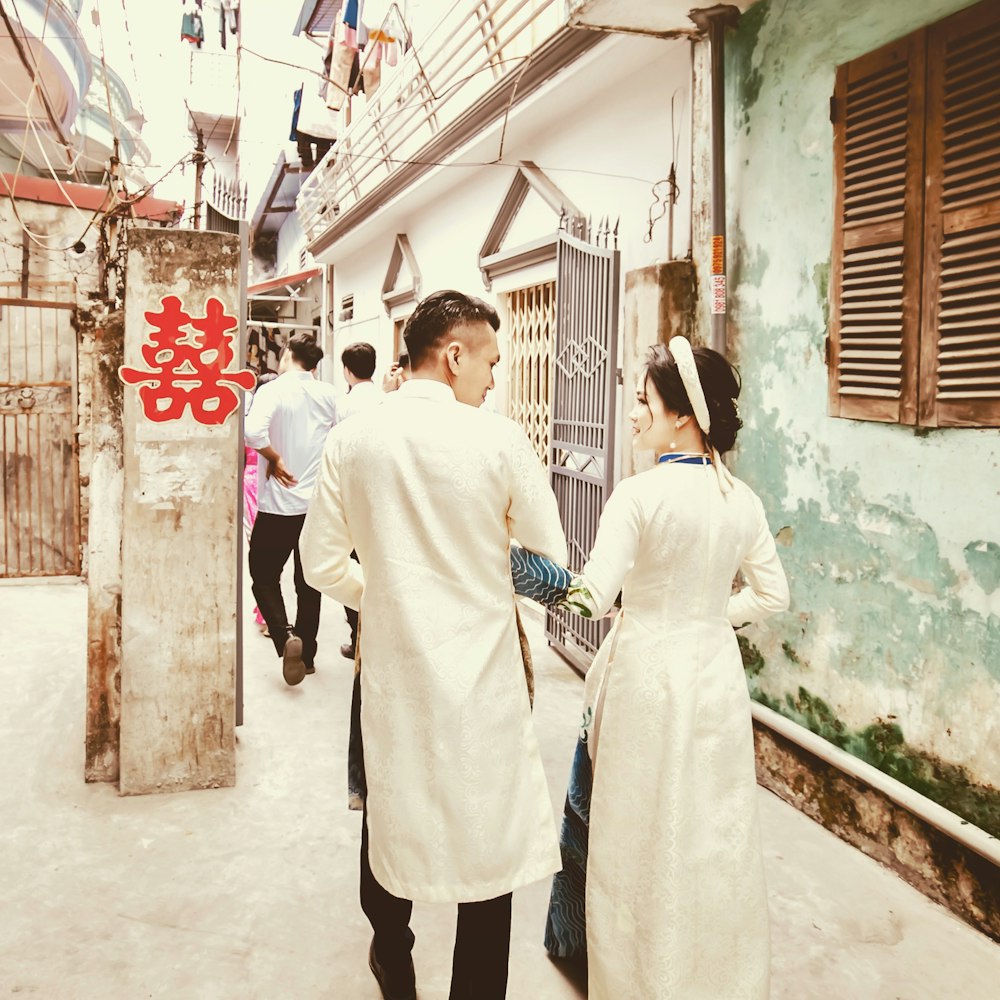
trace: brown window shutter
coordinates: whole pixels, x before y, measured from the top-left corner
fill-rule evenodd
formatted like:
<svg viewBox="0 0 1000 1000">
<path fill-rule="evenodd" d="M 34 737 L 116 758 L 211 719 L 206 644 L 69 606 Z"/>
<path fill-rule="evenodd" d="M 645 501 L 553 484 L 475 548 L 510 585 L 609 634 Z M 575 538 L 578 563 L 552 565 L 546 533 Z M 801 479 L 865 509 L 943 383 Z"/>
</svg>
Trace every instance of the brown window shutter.
<svg viewBox="0 0 1000 1000">
<path fill-rule="evenodd" d="M 920 377 L 920 423 L 933 426 L 1000 426 L 1000 4 L 987 0 L 928 28 L 927 175 L 925 222 L 925 269 Z"/>
<path fill-rule="evenodd" d="M 917 368 L 920 318 L 924 91 L 926 32 L 921 30 L 838 68 L 834 106 L 835 160 L 835 233 L 831 272 L 830 411 L 835 416 L 915 424 L 917 414 Z"/>
</svg>

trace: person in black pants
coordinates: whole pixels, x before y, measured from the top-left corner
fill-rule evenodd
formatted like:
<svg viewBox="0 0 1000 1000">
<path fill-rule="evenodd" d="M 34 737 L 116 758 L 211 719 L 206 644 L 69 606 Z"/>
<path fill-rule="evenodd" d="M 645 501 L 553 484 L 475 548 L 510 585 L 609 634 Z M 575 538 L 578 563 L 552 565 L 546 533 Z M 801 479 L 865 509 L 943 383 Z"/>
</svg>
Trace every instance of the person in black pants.
<svg viewBox="0 0 1000 1000">
<path fill-rule="evenodd" d="M 449 1000 L 505 1000 L 507 987 L 512 905 L 512 894 L 508 893 L 496 898 L 480 902 L 458 904 L 458 915 Z M 374 931 L 369 953 L 369 964 L 382 990 L 385 1000 L 415 1000 L 415 974 L 411 954 L 415 939 L 409 924 L 413 902 L 392 895 L 377 882 L 369 863 L 367 818 L 365 814 L 362 829 L 360 896 L 361 906 Z"/>
<path fill-rule="evenodd" d="M 291 685 L 299 684 L 307 673 L 314 673 L 321 597 L 304 579 L 298 544 L 327 436 L 337 419 L 336 394 L 332 386 L 316 379 L 315 370 L 324 353 L 311 335 L 304 333 L 291 336 L 280 358 L 278 378 L 258 389 L 245 421 L 246 445 L 257 450 L 266 461 L 258 463 L 258 513 L 250 539 L 249 562 L 253 593 L 277 653 L 282 658 L 284 680 Z M 297 611 L 294 625 L 289 624 L 279 581 L 289 555 L 294 555 Z"/>
<path fill-rule="evenodd" d="M 321 600 L 321 594 L 309 586 L 303 578 L 298 542 L 306 514 L 283 515 L 259 511 L 251 534 L 249 560 L 253 593 L 278 655 L 284 658 L 289 637 L 302 644 L 299 648 L 294 641 L 288 648 L 290 662 L 294 651 L 298 653 L 303 663 L 302 675 L 314 673 Z M 294 625 L 289 624 L 280 584 L 280 578 L 290 555 L 294 556 L 294 582 L 296 594 L 296 617 Z M 286 676 L 288 683 L 299 683 Z"/>
</svg>

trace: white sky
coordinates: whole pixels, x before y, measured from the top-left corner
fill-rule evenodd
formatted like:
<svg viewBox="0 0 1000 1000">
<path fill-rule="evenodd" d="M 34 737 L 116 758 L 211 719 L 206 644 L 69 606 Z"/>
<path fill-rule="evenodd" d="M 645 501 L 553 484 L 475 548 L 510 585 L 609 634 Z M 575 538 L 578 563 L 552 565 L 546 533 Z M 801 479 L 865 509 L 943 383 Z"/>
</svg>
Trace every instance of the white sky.
<svg viewBox="0 0 1000 1000">
<path fill-rule="evenodd" d="M 191 46 L 180 38 L 182 8 L 179 0 L 86 0 L 79 22 L 93 53 L 99 54 L 102 31 L 108 65 L 126 81 L 135 105 L 147 119 L 141 135 L 153 154 L 146 174 L 151 182 L 192 149 L 195 143 L 187 127 L 188 120 L 185 106 Z M 278 153 L 287 141 L 291 116 L 291 92 L 303 76 L 303 71 L 271 64 L 243 52 L 241 70 L 241 101 L 247 112 L 240 131 L 240 153 L 246 179 L 259 189 L 270 173 Z M 321 50 L 308 40 L 291 36 L 299 10 L 297 2 L 282 0 L 243 0 L 241 16 L 244 47 L 276 58 L 321 69 Z M 179 169 L 156 188 L 156 195 L 192 202 L 192 172 L 189 166 L 184 176 Z M 218 49 L 218 28 L 216 14 L 206 12 L 206 50 Z M 99 10 L 101 31 L 92 22 L 92 10 Z M 235 39 L 230 36 L 227 52 L 235 54 Z M 263 181 L 253 176 L 262 173 Z"/>
<path fill-rule="evenodd" d="M 191 46 L 180 39 L 182 8 L 181 0 L 85 0 L 79 22 L 93 53 L 99 56 L 102 33 L 108 65 L 127 82 L 133 101 L 147 119 L 141 135 L 153 155 L 146 179 L 154 181 L 193 148 L 194 140 L 187 128 L 186 96 Z M 302 70 L 271 64 L 251 54 L 248 50 L 321 71 L 322 48 L 313 41 L 292 35 L 302 0 L 242 0 L 241 26 L 244 49 L 241 68 L 241 102 L 247 112 L 240 129 L 241 178 L 250 184 L 250 216 L 281 149 L 288 147 L 293 91 L 304 80 L 319 81 Z M 192 203 L 194 174 L 189 164 L 184 174 L 178 170 L 156 187 L 155 195 Z M 436 21 L 456 0 L 410 0 L 402 5 L 410 17 Z M 218 23 L 215 11 L 205 11 L 205 50 L 218 50 Z M 235 54 L 235 39 L 230 35 L 227 52 Z M 100 30 L 93 22 L 94 11 L 99 12 Z"/>
</svg>

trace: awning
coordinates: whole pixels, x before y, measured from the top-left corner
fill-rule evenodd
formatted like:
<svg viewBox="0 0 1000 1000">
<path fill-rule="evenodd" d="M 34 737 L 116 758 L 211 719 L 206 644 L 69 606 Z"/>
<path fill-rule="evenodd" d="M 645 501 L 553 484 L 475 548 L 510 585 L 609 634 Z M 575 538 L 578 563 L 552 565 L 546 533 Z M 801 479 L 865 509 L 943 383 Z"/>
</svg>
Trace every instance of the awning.
<svg viewBox="0 0 1000 1000">
<path fill-rule="evenodd" d="M 17 199 L 61 206 L 74 206 L 80 209 L 94 211 L 112 207 L 111 194 L 106 186 L 65 182 L 59 183 L 54 178 L 34 177 L 2 173 L 0 177 L 0 196 L 11 196 Z M 135 217 L 154 221 L 175 223 L 183 213 L 183 205 L 170 200 L 154 198 L 148 195 L 132 203 L 131 207 Z"/>
<path fill-rule="evenodd" d="M 250 228 L 251 247 L 255 245 L 258 239 L 276 239 L 278 231 L 286 219 L 295 209 L 295 200 L 307 172 L 300 166 L 287 163 L 284 151 L 281 151 L 264 192 L 254 212 Z"/>
<path fill-rule="evenodd" d="M 328 35 L 336 17 L 343 5 L 343 0 L 304 0 L 293 34 L 297 36 L 303 33 L 310 35 Z"/>
<path fill-rule="evenodd" d="M 317 267 L 292 274 L 273 278 L 248 286 L 247 292 L 250 299 L 276 291 L 287 290 L 289 299 L 293 299 L 299 286 L 321 274 L 321 268 Z"/>
</svg>

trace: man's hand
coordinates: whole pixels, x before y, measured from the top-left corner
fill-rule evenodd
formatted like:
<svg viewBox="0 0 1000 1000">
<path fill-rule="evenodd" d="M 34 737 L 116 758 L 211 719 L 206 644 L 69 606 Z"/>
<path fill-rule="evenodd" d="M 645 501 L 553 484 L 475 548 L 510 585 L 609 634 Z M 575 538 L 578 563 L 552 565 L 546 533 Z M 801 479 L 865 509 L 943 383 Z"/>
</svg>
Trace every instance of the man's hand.
<svg viewBox="0 0 1000 1000">
<path fill-rule="evenodd" d="M 281 457 L 279 455 L 277 458 L 268 462 L 267 478 L 273 477 L 277 479 L 279 484 L 287 488 L 297 485 L 297 480 L 290 472 L 285 465 Z"/>
</svg>

